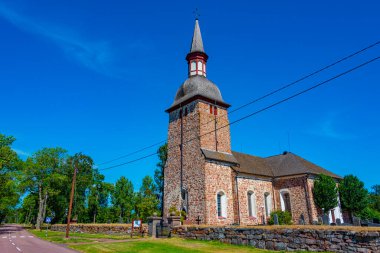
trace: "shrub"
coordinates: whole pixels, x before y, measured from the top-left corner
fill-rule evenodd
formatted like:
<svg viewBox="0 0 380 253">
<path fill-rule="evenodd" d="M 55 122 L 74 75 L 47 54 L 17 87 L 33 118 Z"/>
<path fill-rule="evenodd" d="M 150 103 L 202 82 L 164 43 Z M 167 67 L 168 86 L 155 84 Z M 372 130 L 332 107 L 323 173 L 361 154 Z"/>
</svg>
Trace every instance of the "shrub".
<svg viewBox="0 0 380 253">
<path fill-rule="evenodd" d="M 375 219 L 380 220 L 380 212 L 372 208 L 368 207 L 367 207 L 358 213 L 358 216 L 362 219 L 372 220 Z"/>
<path fill-rule="evenodd" d="M 188 214 L 184 211 L 177 210 L 176 207 L 172 206 L 169 209 L 169 213 L 170 215 L 175 214 L 176 216 L 180 216 L 181 217 L 181 221 L 182 223 L 185 219 L 187 215 Z"/>
<path fill-rule="evenodd" d="M 278 211 L 275 211 L 271 212 L 270 219 L 268 220 L 268 224 L 273 225 L 274 225 L 274 214 L 277 214 L 279 223 L 281 225 L 291 225 L 292 223 L 292 217 L 290 212 L 286 211 L 276 210 Z"/>
</svg>

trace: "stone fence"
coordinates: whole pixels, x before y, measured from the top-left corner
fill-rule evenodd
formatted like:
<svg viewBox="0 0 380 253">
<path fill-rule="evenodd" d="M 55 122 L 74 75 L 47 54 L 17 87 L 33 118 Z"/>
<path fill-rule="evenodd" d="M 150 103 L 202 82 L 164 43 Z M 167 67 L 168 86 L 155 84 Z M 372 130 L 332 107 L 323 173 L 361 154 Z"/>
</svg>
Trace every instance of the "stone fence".
<svg viewBox="0 0 380 253">
<path fill-rule="evenodd" d="M 118 234 L 116 235 L 125 234 L 130 234 L 131 232 L 131 224 L 70 224 L 70 231 L 72 232 L 83 233 L 88 233 L 95 234 L 99 233 L 104 234 Z M 66 230 L 66 224 L 55 224 L 51 226 L 51 230 L 65 232 Z M 145 235 L 148 231 L 148 225 L 146 224 L 142 224 L 142 229 Z M 137 229 L 133 231 L 137 233 L 140 231 Z"/>
<path fill-rule="evenodd" d="M 379 231 L 361 231 L 348 228 L 343 229 L 335 228 L 320 229 L 312 227 L 310 228 L 282 228 L 278 227 L 274 228 L 262 228 L 258 227 L 254 228 L 236 227 L 214 227 L 192 226 L 178 226 L 172 228 L 172 235 L 188 239 L 209 240 L 217 240 L 225 243 L 241 245 L 249 245 L 258 248 L 272 250 L 301 251 L 307 250 L 310 251 L 350 252 L 366 252 L 371 253 L 380 252 L 380 240 Z"/>
</svg>

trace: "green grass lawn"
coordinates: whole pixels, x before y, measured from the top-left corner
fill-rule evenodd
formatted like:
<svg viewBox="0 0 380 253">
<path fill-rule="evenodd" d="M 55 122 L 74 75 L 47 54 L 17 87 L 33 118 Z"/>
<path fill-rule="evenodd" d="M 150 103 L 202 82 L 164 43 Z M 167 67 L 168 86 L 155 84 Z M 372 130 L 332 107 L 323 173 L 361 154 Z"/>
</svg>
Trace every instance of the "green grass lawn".
<svg viewBox="0 0 380 253">
<path fill-rule="evenodd" d="M 40 238 L 51 242 L 69 244 L 73 243 L 86 242 L 106 241 L 109 240 L 121 240 L 130 239 L 132 238 L 128 235 L 114 235 L 100 234 L 96 234 L 78 233 L 70 232 L 70 238 L 68 239 L 65 238 L 65 232 L 52 231 L 48 230 L 47 235 L 46 237 L 46 230 L 35 230 L 29 229 L 28 231 Z M 136 236 L 132 237 L 136 239 Z"/>
<path fill-rule="evenodd" d="M 219 252 L 232 253 L 236 252 L 241 253 L 264 253 L 279 252 L 277 251 L 273 251 L 257 249 L 249 246 L 244 246 L 225 244 L 215 241 L 210 241 L 188 240 L 179 238 L 161 239 L 153 239 L 149 237 L 141 238 L 134 237 L 134 240 L 131 240 L 130 236 L 124 235 L 89 234 L 83 233 L 70 233 L 70 239 L 65 239 L 65 232 L 49 231 L 48 230 L 47 237 L 44 230 L 28 230 L 38 237 L 45 240 L 56 243 L 65 244 L 71 248 L 84 253 L 125 253 L 175 253 L 179 252 L 188 253 L 210 253 Z"/>
<path fill-rule="evenodd" d="M 177 238 L 172 238 L 168 239 L 148 239 L 125 242 L 94 244 L 70 245 L 70 248 L 86 253 L 108 253 L 112 252 L 117 253 L 179 253 L 177 252 L 185 253 L 203 253 L 226 252 L 251 253 L 257 253 L 261 252 L 265 253 L 276 252 L 276 251 L 261 250 L 246 246 L 229 245 L 214 241 L 204 241 L 188 240 Z"/>
</svg>

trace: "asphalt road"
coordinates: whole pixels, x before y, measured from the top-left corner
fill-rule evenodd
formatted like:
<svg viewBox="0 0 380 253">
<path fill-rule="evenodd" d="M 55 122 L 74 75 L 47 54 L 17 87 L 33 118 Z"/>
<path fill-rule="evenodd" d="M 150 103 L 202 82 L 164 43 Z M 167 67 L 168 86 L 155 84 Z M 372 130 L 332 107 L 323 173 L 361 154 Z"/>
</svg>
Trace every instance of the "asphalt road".
<svg viewBox="0 0 380 253">
<path fill-rule="evenodd" d="M 71 253 L 78 252 L 37 238 L 18 225 L 4 225 L 0 227 L 0 253 L 18 253 L 22 252 L 27 253 Z"/>
</svg>

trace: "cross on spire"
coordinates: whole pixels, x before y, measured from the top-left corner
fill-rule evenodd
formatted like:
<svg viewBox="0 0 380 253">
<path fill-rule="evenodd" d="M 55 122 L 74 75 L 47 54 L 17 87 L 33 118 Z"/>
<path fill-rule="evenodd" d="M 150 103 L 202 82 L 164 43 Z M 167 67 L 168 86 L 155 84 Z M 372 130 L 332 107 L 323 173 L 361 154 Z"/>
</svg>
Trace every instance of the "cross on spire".
<svg viewBox="0 0 380 253">
<path fill-rule="evenodd" d="M 200 16 L 200 14 L 198 8 L 195 8 L 195 10 L 193 12 L 195 19 L 198 20 Z"/>
</svg>

